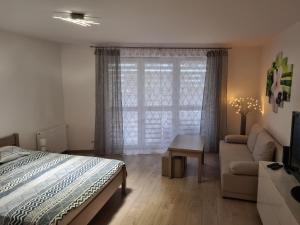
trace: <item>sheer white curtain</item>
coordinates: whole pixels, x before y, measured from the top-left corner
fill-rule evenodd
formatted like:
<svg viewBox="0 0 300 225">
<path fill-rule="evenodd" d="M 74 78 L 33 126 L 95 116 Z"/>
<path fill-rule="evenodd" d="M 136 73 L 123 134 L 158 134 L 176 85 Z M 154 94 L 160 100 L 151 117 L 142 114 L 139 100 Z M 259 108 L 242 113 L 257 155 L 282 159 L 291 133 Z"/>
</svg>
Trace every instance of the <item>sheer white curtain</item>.
<svg viewBox="0 0 300 225">
<path fill-rule="evenodd" d="M 184 134 L 199 133 L 200 129 L 201 114 L 203 94 L 206 70 L 206 51 L 197 49 L 121 49 L 121 72 L 123 115 L 124 145 L 124 154 L 152 153 L 165 151 L 172 140 L 179 133 Z"/>
</svg>

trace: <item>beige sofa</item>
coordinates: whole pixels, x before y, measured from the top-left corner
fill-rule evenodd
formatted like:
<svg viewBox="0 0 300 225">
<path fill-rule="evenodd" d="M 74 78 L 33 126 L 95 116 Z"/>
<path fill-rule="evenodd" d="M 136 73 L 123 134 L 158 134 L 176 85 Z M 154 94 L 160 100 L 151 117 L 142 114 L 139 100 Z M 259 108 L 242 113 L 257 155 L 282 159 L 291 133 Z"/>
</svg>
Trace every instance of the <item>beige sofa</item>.
<svg viewBox="0 0 300 225">
<path fill-rule="evenodd" d="M 258 161 L 282 161 L 282 146 L 263 128 L 256 123 L 251 129 L 249 136 L 239 135 L 227 135 L 224 140 L 220 141 L 220 150 L 219 155 L 220 163 L 221 189 L 223 197 L 236 198 L 245 200 L 256 201 L 257 194 L 258 174 Z"/>
</svg>

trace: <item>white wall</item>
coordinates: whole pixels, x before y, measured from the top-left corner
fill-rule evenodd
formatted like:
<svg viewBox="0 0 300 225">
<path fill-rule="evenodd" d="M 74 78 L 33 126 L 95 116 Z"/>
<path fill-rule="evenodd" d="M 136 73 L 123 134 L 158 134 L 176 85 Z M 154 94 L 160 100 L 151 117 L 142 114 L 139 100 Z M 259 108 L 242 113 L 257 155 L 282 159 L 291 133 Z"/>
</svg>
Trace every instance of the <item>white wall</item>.
<svg viewBox="0 0 300 225">
<path fill-rule="evenodd" d="M 1 107 L 0 114 L 0 137 L 16 132 L 20 134 L 20 145 L 27 148 L 35 148 L 35 134 L 38 130 L 47 128 L 64 122 L 63 101 L 62 82 L 61 73 L 60 46 L 56 44 L 9 33 L 0 31 L 0 103 Z"/>
<path fill-rule="evenodd" d="M 94 130 L 95 118 L 95 62 L 93 50 L 87 46 L 65 45 L 62 48 L 62 65 L 63 85 L 65 108 L 65 119 L 69 127 L 68 132 L 69 148 L 73 150 L 78 150 L 93 149 Z"/>
<path fill-rule="evenodd" d="M 261 47 L 236 47 L 229 51 L 228 68 L 228 103 L 232 97 L 254 97 L 259 99 L 259 87 L 258 82 L 260 77 L 261 65 Z M 230 134 L 238 134 L 240 129 L 240 115 L 235 113 L 234 112 L 232 107 L 229 104 L 227 110 L 228 114 L 227 118 L 228 126 L 227 132 Z M 256 112 L 250 112 L 247 117 L 247 132 L 250 129 L 252 124 L 258 121 L 261 115 Z"/>
<path fill-rule="evenodd" d="M 93 49 L 87 46 L 65 45 L 61 47 L 57 44 L 0 31 L 0 101 L 1 105 L 0 116 L 0 136 L 4 136 L 14 132 L 20 133 L 21 146 L 35 148 L 35 131 L 66 122 L 69 126 L 69 139 L 70 149 L 81 150 L 93 148 L 95 102 L 95 70 Z M 300 92 L 296 90 L 300 82 L 298 63 L 300 66 L 300 22 L 275 37 L 273 41 L 262 49 L 258 47 L 236 47 L 229 51 L 228 100 L 232 97 L 241 96 L 252 96 L 257 97 L 264 101 L 264 114 L 261 122 L 284 144 L 289 144 L 291 112 L 295 110 L 300 110 Z M 265 95 L 266 71 L 279 51 L 283 51 L 284 55 L 289 57 L 289 63 L 295 63 L 291 102 L 285 104 L 284 108 L 279 110 L 278 114 L 273 113 Z M 239 115 L 235 114 L 229 105 L 228 110 L 228 133 L 238 133 L 240 124 Z M 253 122 L 259 120 L 259 114 L 251 113 L 248 119 L 248 129 Z"/>
<path fill-rule="evenodd" d="M 70 149 L 75 150 L 93 149 L 93 145 L 95 108 L 95 70 L 93 49 L 87 46 L 65 45 L 62 48 L 62 69 L 64 93 L 65 111 L 65 116 L 66 122 L 69 126 L 69 141 Z M 228 97 L 245 96 L 252 96 L 257 97 L 259 92 L 258 80 L 260 69 L 261 48 L 243 47 L 238 48 L 233 48 L 229 53 L 229 66 L 228 89 Z M 240 117 L 233 112 L 229 105 L 228 110 L 228 133 L 239 133 Z M 257 119 L 257 114 L 249 114 L 248 127 Z"/>
<path fill-rule="evenodd" d="M 262 61 L 262 68 L 260 76 L 260 93 L 261 97 L 264 101 L 264 114 L 262 118 L 262 121 L 265 127 L 284 145 L 289 145 L 290 140 L 290 136 L 291 122 L 292 111 L 300 111 L 300 90 L 299 92 L 300 83 L 300 21 L 286 30 L 280 34 L 274 37 L 273 41 L 271 42 L 263 48 Z M 292 84 L 291 102 L 284 102 L 284 108 L 279 108 L 278 113 L 272 112 L 271 106 L 268 102 L 266 95 L 265 97 L 266 79 L 266 72 L 270 67 L 276 56 L 281 51 L 283 52 L 284 56 L 288 57 L 288 62 L 294 64 L 294 72 Z"/>
</svg>

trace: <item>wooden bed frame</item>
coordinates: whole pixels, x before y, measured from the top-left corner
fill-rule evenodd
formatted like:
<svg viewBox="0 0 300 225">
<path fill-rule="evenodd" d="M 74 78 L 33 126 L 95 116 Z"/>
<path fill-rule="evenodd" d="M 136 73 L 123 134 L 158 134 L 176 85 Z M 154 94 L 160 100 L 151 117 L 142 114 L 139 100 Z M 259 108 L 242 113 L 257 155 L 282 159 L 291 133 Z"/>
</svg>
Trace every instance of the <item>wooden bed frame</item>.
<svg viewBox="0 0 300 225">
<path fill-rule="evenodd" d="M 64 216 L 62 220 L 58 222 L 58 225 L 87 225 L 93 218 L 102 208 L 105 204 L 118 189 L 122 185 L 122 194 L 126 195 L 126 180 L 127 174 L 125 165 L 122 168 L 108 184 L 100 191 L 89 199 L 79 207 L 72 210 L 66 215 Z M 7 146 L 19 146 L 19 135 L 16 133 L 0 139 L 0 147 Z"/>
</svg>

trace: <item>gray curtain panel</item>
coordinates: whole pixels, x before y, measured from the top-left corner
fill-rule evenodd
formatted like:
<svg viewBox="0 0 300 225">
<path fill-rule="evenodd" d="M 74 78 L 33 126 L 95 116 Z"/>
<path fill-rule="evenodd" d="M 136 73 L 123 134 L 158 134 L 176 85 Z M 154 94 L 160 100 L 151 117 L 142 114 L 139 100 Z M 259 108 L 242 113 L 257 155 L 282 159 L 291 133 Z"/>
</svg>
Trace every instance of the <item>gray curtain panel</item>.
<svg viewBox="0 0 300 225">
<path fill-rule="evenodd" d="M 96 48 L 95 52 L 96 60 L 96 103 L 94 147 L 96 151 L 97 155 L 122 154 L 124 142 L 123 137 L 123 126 L 122 103 L 121 81 L 120 50 L 116 49 Z"/>
<path fill-rule="evenodd" d="M 227 84 L 228 62 L 228 50 L 212 50 L 207 52 L 207 63 L 202 107 L 201 119 L 200 134 L 204 137 L 205 141 L 205 151 L 210 152 L 218 152 L 219 140 L 223 138 L 225 134 L 227 126 Z"/>
</svg>

